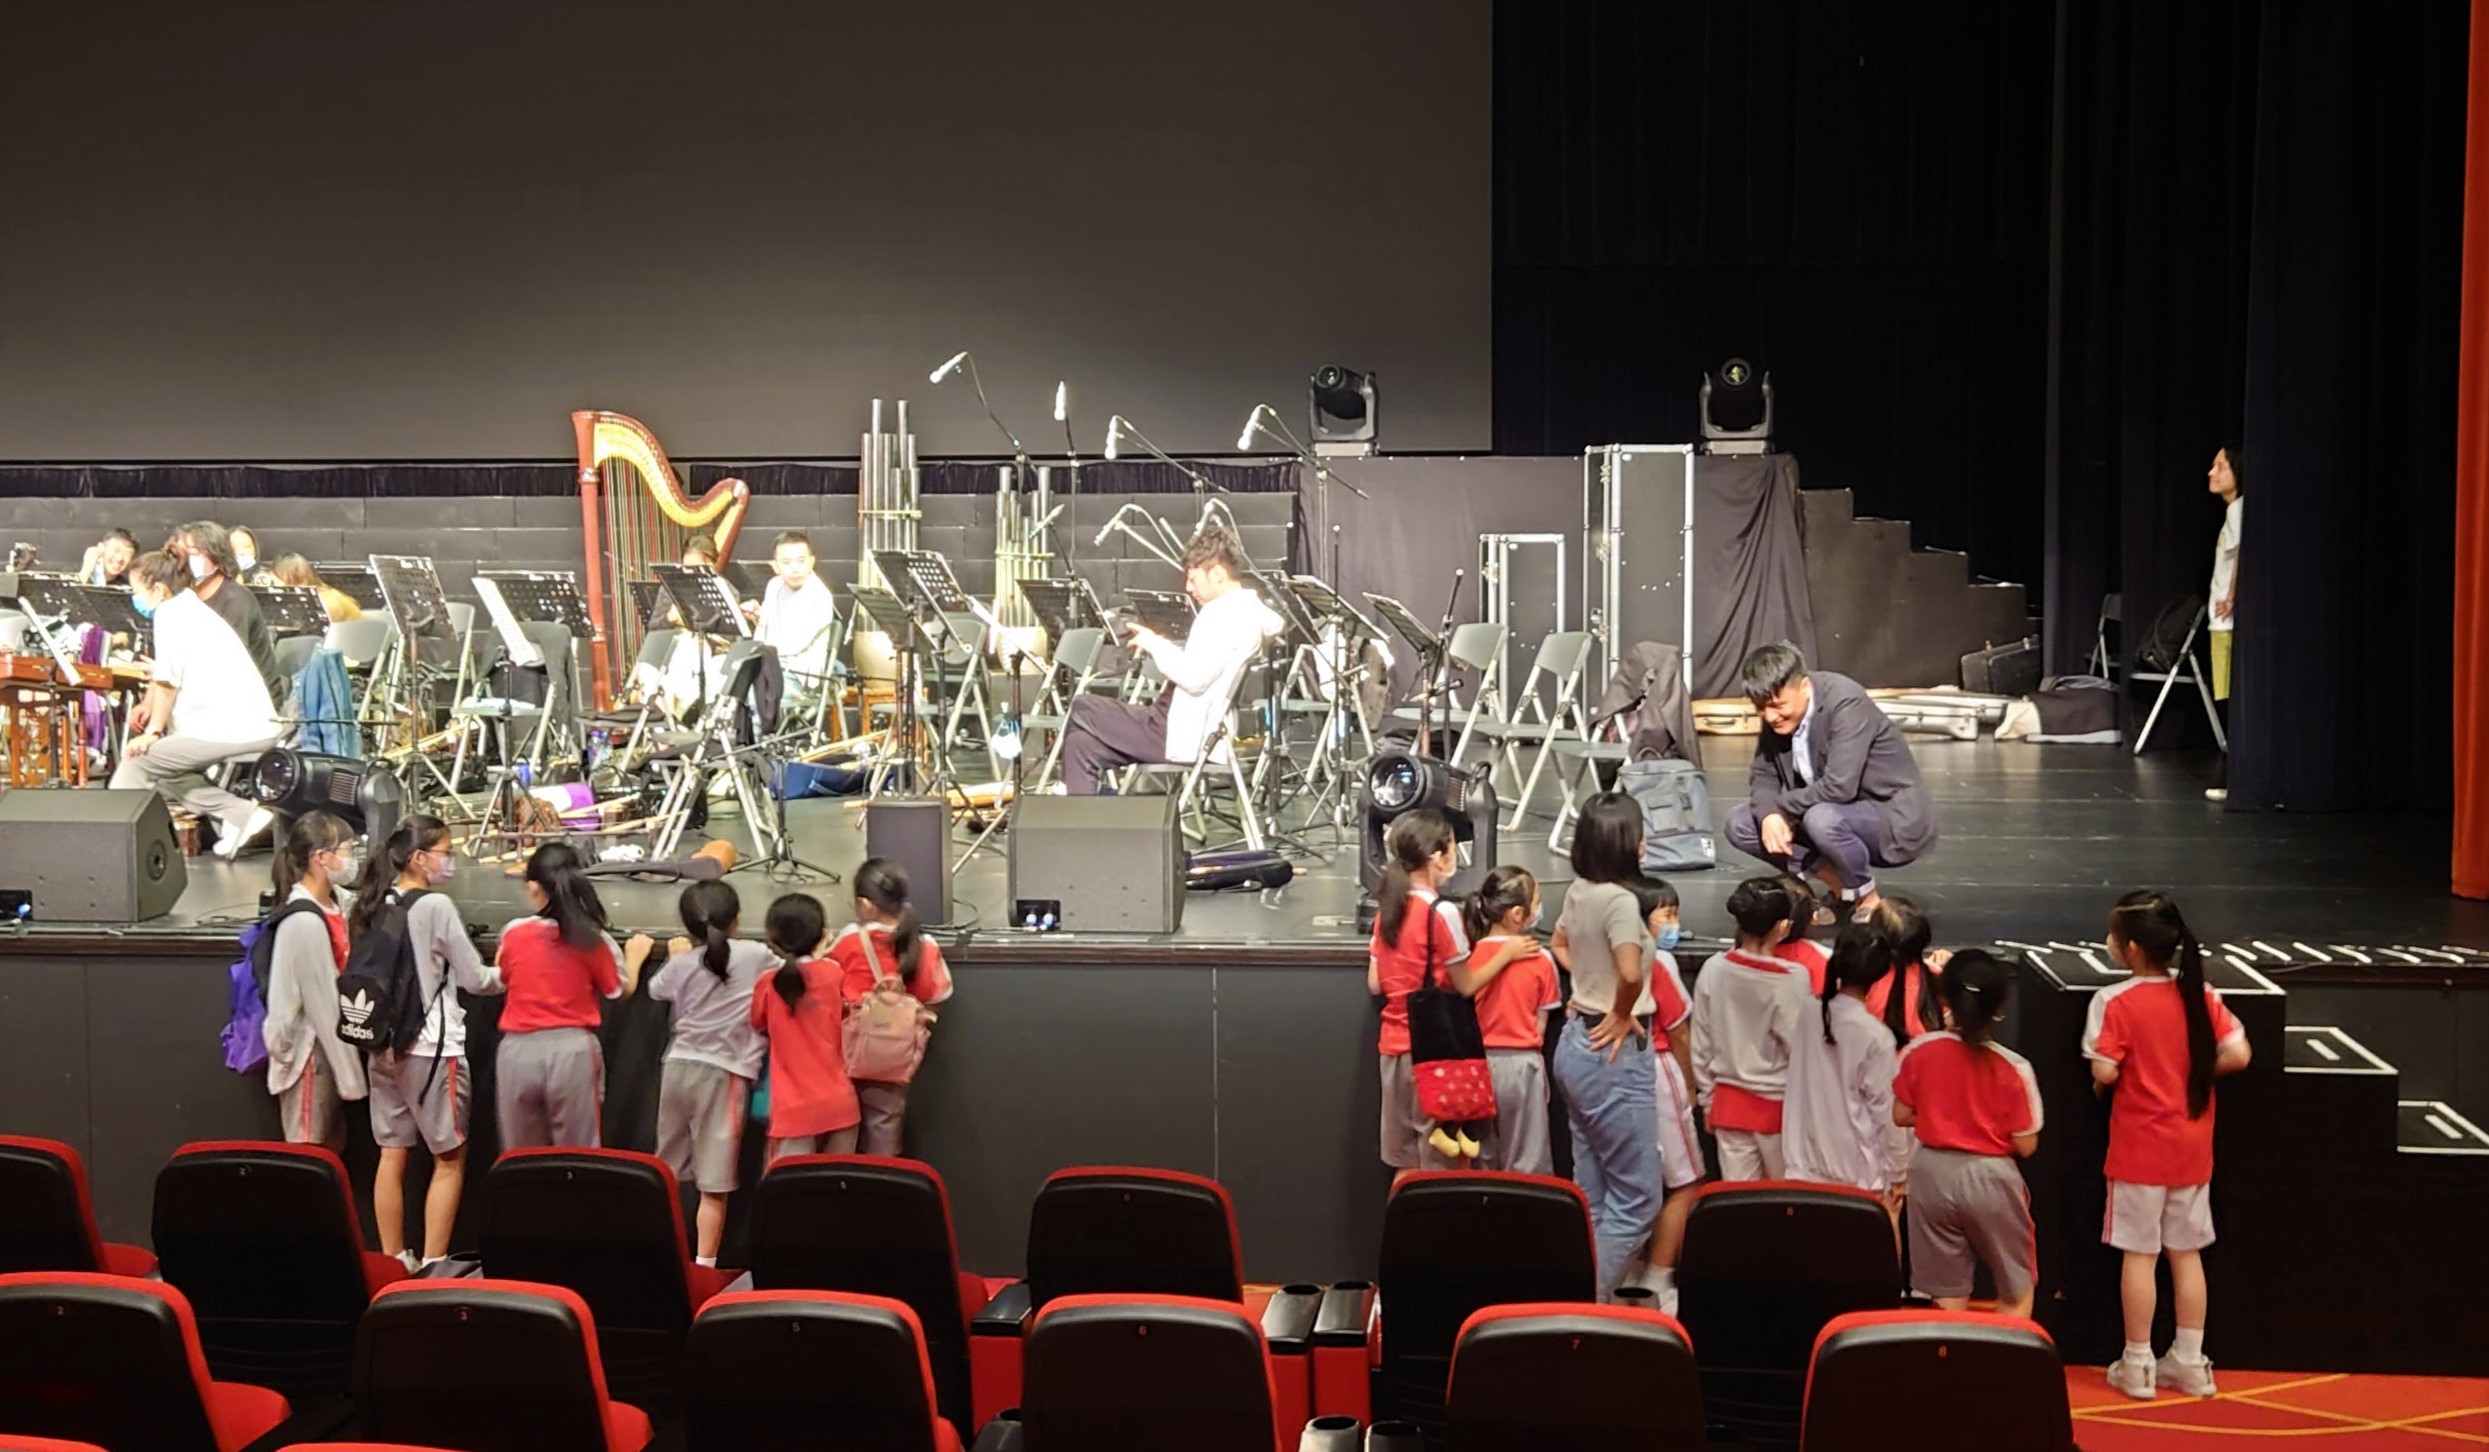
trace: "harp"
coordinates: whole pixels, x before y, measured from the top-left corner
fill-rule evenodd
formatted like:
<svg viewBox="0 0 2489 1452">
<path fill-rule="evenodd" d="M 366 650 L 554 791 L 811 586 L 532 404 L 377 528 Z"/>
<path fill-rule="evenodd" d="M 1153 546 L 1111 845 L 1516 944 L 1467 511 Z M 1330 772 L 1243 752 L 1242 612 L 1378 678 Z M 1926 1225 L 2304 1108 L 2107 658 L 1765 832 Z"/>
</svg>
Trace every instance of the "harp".
<svg viewBox="0 0 2489 1452">
<path fill-rule="evenodd" d="M 689 497 L 654 435 L 636 420 L 619 413 L 581 409 L 571 414 L 576 439 L 584 539 L 584 580 L 587 605 L 596 636 L 591 653 L 594 690 L 600 708 L 611 705 L 613 682 L 636 656 L 644 629 L 630 600 L 630 582 L 649 578 L 652 564 L 676 560 L 690 535 L 706 531 L 714 537 L 721 559 L 730 554 L 752 496 L 748 484 L 738 478 L 723 478 L 695 500 Z"/>
</svg>

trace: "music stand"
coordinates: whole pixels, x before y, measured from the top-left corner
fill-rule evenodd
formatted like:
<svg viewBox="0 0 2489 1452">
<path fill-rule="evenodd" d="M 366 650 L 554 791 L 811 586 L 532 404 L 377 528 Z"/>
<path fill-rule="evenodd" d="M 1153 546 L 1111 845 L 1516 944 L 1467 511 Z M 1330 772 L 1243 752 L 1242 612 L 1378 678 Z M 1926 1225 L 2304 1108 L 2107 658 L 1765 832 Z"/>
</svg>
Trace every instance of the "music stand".
<svg viewBox="0 0 2489 1452">
<path fill-rule="evenodd" d="M 372 555 L 371 570 L 378 579 L 385 606 L 397 624 L 401 638 L 408 642 L 410 658 L 420 659 L 420 652 L 412 649 L 417 642 L 426 641 L 454 649 L 458 644 L 444 592 L 430 558 Z"/>
<path fill-rule="evenodd" d="M 323 581 L 354 599 L 364 611 L 382 611 L 388 608 L 377 573 L 367 565 L 361 563 L 337 562 L 314 564 L 314 571 Z"/>
<path fill-rule="evenodd" d="M 856 607 L 891 643 L 899 662 L 899 680 L 894 683 L 895 717 L 892 727 L 900 756 L 908 762 L 908 789 L 916 787 L 916 701 L 921 657 L 928 652 L 938 652 L 941 646 L 922 628 L 915 614 L 889 589 L 857 582 L 848 588 Z M 891 754 L 887 753 L 868 786 L 868 795 L 879 795 Z M 870 722 L 859 719 L 859 728 L 868 727 Z"/>
<path fill-rule="evenodd" d="M 717 567 L 732 589 L 743 599 L 756 600 L 764 594 L 772 575 L 745 563 L 729 560 Z"/>
<path fill-rule="evenodd" d="M 742 614 L 739 602 L 717 573 L 704 567 L 688 567 L 660 562 L 651 567 L 659 585 L 674 604 L 682 620 L 699 634 L 746 637 L 750 629 Z"/>
<path fill-rule="evenodd" d="M 1182 644 L 1187 640 L 1195 617 L 1195 607 L 1189 595 L 1180 592 L 1126 589 L 1126 622 L 1145 626 L 1172 643 Z"/>
<path fill-rule="evenodd" d="M 474 579 L 495 581 L 516 619 L 560 624 L 578 638 L 588 638 L 594 629 L 574 572 L 564 571 L 479 570 Z"/>
<path fill-rule="evenodd" d="M 1071 630 L 1104 623 L 1102 616 L 1095 610 L 1093 595 L 1085 588 L 1087 582 L 1052 578 L 1019 580 L 1021 595 L 1044 630 L 1052 647 L 1058 649 L 1063 638 Z"/>
<path fill-rule="evenodd" d="M 254 585 L 246 587 L 260 604 L 263 616 L 272 636 L 324 636 L 330 621 L 316 589 L 306 586 L 272 585 Z"/>
<path fill-rule="evenodd" d="M 82 585 L 75 586 L 75 593 L 82 607 L 79 615 L 84 621 L 95 625 L 110 635 L 126 635 L 134 642 L 151 637 L 151 621 L 137 612 L 132 592 L 126 587 Z"/>
</svg>

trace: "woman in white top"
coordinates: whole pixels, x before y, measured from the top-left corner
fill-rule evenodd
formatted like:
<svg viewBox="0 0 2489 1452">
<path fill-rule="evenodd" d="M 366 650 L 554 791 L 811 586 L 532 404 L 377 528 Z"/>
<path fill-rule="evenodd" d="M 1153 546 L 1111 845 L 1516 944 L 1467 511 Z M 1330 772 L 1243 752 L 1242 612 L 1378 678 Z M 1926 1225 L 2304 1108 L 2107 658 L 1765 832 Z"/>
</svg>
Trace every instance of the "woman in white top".
<svg viewBox="0 0 2489 1452">
<path fill-rule="evenodd" d="M 296 819 L 277 850 L 274 868 L 275 885 L 288 895 L 275 916 L 265 993 L 266 1014 L 261 1035 L 268 1052 L 267 1085 L 278 1106 L 285 1141 L 344 1148 L 341 1102 L 364 1099 L 367 1090 L 361 1054 L 338 1038 L 340 1011 L 337 980 L 346 958 L 346 910 L 350 901 L 336 886 L 351 879 L 359 865 L 358 840 L 343 820 L 316 810 Z"/>
<path fill-rule="evenodd" d="M 2231 684 L 2238 564 L 2242 535 L 2242 456 L 2236 444 L 2226 444 L 2217 451 L 2207 472 L 2208 490 L 2225 502 L 2224 521 L 2217 539 L 2213 571 L 2207 594 L 2208 633 L 2213 695 L 2226 727 Z M 2207 789 L 2208 800 L 2227 801 L 2225 785 Z"/>
</svg>

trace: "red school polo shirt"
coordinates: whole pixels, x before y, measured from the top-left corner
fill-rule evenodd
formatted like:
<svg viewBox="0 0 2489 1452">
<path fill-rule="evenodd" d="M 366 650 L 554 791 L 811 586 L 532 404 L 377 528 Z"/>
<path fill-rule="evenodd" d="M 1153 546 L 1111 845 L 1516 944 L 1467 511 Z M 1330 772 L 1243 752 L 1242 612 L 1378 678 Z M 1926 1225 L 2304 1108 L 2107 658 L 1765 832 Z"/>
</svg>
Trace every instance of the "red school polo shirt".
<svg viewBox="0 0 2489 1452">
<path fill-rule="evenodd" d="M 1991 1155 L 2013 1155 L 2013 1136 L 2039 1132 L 2044 1119 L 2035 1075 L 2027 1060 L 1998 1044 L 1970 1045 L 1949 1030 L 1922 1035 L 1903 1049 L 1894 1086 L 1895 1099 L 1915 1109 L 1915 1134 L 1928 1147 Z"/>
<path fill-rule="evenodd" d="M 497 958 L 507 993 L 498 1023 L 503 1034 L 572 1027 L 594 1030 L 601 1021 L 600 999 L 620 994 L 618 949 L 601 933 L 596 945 L 582 950 L 564 941 L 553 919 L 532 916 L 504 928 Z"/>
<path fill-rule="evenodd" d="M 1379 919 L 1370 947 L 1384 1001 L 1378 1039 L 1378 1052 L 1386 1057 L 1410 1053 L 1407 997 L 1428 980 L 1430 936 L 1424 913 L 1429 904 L 1436 914 L 1436 926 L 1431 935 L 1432 965 L 1446 965 L 1466 959 L 1471 948 L 1456 905 L 1422 888 L 1410 892 L 1402 905 L 1395 943 L 1384 942 Z"/>
<path fill-rule="evenodd" d="M 860 1106 L 843 1058 L 843 970 L 831 959 L 813 959 L 797 965 L 807 989 L 797 1008 L 789 1009 L 776 986 L 776 974 L 790 970 L 779 968 L 764 974 L 755 987 L 750 1021 L 766 1035 L 770 1046 L 770 1137 L 791 1138 L 831 1133 L 860 1123 Z"/>
<path fill-rule="evenodd" d="M 1538 1050 L 1544 1043 L 1544 1014 L 1561 1003 L 1556 966 L 1546 952 L 1540 949 L 1507 965 L 1473 1000 L 1485 1048 Z M 1479 943 L 1469 957 L 1473 971 L 1502 950 L 1502 942 L 1490 939 Z"/>
<path fill-rule="evenodd" d="M 2200 1119 L 2187 1117 L 2187 1087 L 2190 1063 L 2183 1004 L 2173 977 L 2138 977 L 2098 990 L 2088 1012 L 2081 1048 L 2087 1058 L 2119 1065 L 2120 1076 L 2113 1092 L 2105 1173 L 2109 1180 L 2135 1184 L 2183 1187 L 2209 1183 L 2213 1166 L 2214 1103 L 2208 1102 Z M 2210 985 L 2204 986 L 2217 1047 L 2244 1038 L 2244 1029 Z"/>
</svg>

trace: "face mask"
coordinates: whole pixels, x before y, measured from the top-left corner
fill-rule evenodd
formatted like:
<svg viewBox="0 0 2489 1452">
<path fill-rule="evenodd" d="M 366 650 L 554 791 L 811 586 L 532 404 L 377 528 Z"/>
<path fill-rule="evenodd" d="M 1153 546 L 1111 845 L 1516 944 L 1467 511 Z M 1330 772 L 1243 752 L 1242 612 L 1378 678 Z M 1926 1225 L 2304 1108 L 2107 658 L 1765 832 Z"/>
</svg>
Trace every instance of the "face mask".
<svg viewBox="0 0 2489 1452">
<path fill-rule="evenodd" d="M 1657 947 L 1662 950 L 1673 950 L 1683 939 L 1683 932 L 1680 924 L 1672 923 L 1660 929 L 1656 941 Z"/>
<path fill-rule="evenodd" d="M 247 553 L 237 554 L 236 564 L 240 571 L 247 572 L 253 568 L 257 563 L 255 555 Z"/>
<path fill-rule="evenodd" d="M 194 553 L 187 556 L 187 564 L 194 581 L 203 580 L 211 573 L 210 561 L 204 555 Z"/>
<path fill-rule="evenodd" d="M 345 882 L 358 876 L 362 865 L 362 858 L 359 850 L 339 850 L 333 854 L 334 864 L 330 873 L 332 881 Z"/>
<path fill-rule="evenodd" d="M 446 853 L 434 854 L 433 865 L 427 873 L 427 880 L 437 885 L 449 882 L 454 878 L 457 866 L 455 857 Z"/>
<path fill-rule="evenodd" d="M 147 597 L 133 594 L 132 605 L 137 614 L 143 618 L 151 618 L 157 609 L 157 602 Z"/>
</svg>

